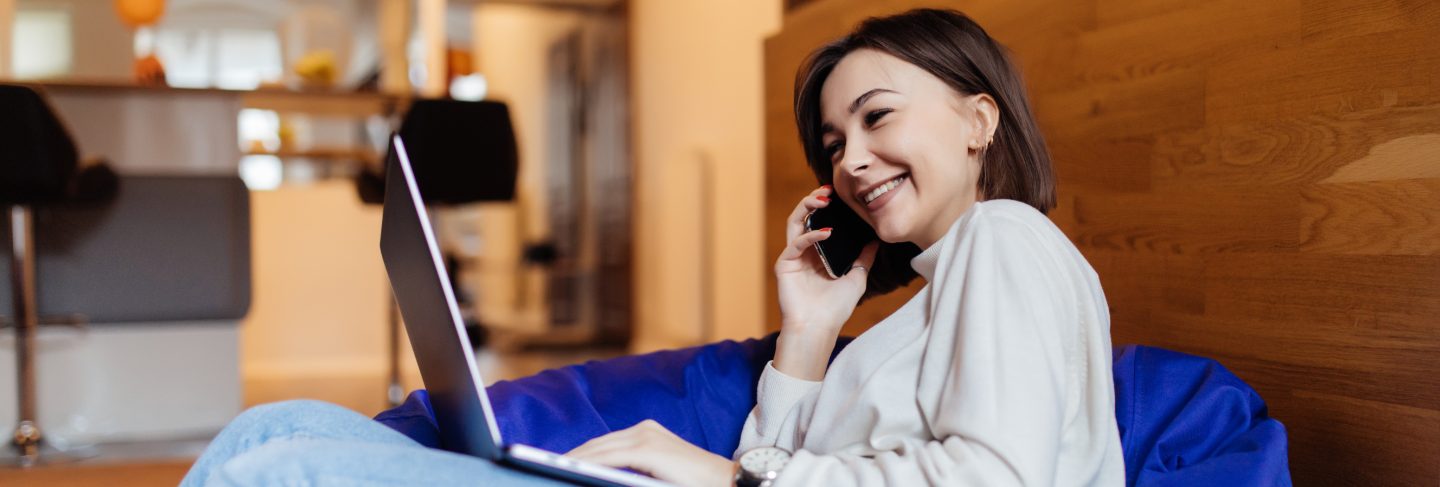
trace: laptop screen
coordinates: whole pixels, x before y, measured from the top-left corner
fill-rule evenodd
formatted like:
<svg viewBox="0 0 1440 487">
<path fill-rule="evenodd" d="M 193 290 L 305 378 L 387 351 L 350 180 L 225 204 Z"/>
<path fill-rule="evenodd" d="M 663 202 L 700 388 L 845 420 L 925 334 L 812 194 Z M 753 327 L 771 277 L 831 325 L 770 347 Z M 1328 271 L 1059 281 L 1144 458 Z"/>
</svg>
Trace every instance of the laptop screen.
<svg viewBox="0 0 1440 487">
<path fill-rule="evenodd" d="M 433 231 L 402 139 L 397 135 L 392 137 L 391 149 L 387 157 L 386 185 L 381 234 L 381 252 L 394 295 L 398 303 L 415 356 L 435 413 L 442 449 L 489 459 L 501 459 L 501 435 L 483 385 L 451 284 L 448 279 Z"/>
</svg>

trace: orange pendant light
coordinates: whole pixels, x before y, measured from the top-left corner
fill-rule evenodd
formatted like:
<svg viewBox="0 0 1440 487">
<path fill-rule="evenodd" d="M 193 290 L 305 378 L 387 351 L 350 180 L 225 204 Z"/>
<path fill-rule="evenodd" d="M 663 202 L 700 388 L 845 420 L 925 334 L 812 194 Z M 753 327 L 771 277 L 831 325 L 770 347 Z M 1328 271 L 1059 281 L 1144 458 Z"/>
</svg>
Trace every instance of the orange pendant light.
<svg viewBox="0 0 1440 487">
<path fill-rule="evenodd" d="M 158 21 L 164 12 L 166 0 L 114 0 L 114 6 L 121 20 L 131 27 L 136 28 L 151 25 Z"/>
</svg>

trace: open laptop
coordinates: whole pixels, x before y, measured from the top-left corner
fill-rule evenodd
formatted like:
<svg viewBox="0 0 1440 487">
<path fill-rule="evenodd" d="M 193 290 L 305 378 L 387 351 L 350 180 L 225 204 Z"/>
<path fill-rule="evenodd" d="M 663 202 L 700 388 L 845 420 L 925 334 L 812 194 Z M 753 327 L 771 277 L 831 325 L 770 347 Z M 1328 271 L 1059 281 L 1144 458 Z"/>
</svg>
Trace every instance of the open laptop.
<svg viewBox="0 0 1440 487">
<path fill-rule="evenodd" d="M 470 344 L 408 156 L 400 136 L 394 135 L 388 157 L 381 240 L 382 257 L 435 415 L 442 448 L 454 452 L 476 456 L 507 466 L 586 485 L 659 487 L 670 485 L 656 479 L 627 471 L 579 461 L 533 447 L 505 444 L 477 367 L 476 358 Z"/>
</svg>

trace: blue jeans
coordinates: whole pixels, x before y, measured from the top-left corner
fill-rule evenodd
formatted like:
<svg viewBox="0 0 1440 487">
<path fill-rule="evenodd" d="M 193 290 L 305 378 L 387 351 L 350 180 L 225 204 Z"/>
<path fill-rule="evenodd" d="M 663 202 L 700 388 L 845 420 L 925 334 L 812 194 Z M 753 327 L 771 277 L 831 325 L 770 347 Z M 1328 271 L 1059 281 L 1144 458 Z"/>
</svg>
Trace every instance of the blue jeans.
<svg viewBox="0 0 1440 487">
<path fill-rule="evenodd" d="M 333 404 L 309 400 L 296 400 L 258 406 L 243 412 L 214 439 L 181 482 L 181 487 L 210 486 L 381 486 L 420 485 L 545 486 L 566 484 L 524 472 L 509 469 L 480 458 L 425 447 L 400 433 L 357 413 Z"/>
</svg>

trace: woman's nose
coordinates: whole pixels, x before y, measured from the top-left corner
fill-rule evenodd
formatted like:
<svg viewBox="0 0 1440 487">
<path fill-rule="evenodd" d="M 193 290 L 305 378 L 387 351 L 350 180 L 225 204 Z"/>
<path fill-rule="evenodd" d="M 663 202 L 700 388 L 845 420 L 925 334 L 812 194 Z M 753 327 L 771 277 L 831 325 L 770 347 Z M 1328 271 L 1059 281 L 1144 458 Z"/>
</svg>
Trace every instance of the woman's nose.
<svg viewBox="0 0 1440 487">
<path fill-rule="evenodd" d="M 848 148 L 841 161 L 840 160 L 841 171 L 847 174 L 856 175 L 863 173 L 874 162 L 874 155 L 861 147 Z"/>
</svg>

